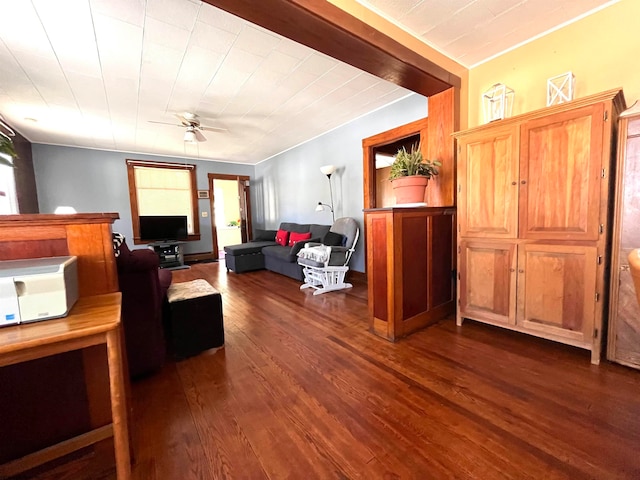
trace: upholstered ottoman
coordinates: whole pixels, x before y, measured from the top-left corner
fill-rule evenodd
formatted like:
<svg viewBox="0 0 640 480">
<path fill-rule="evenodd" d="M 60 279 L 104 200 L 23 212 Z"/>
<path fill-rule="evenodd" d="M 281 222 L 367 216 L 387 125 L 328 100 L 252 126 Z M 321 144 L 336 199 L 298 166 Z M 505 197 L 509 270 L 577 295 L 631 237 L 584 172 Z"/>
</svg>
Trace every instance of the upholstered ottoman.
<svg viewBox="0 0 640 480">
<path fill-rule="evenodd" d="M 169 310 L 166 321 L 166 333 L 169 352 L 177 359 L 189 357 L 211 348 L 220 347 L 224 345 L 223 315 L 221 294 L 210 285 L 206 280 L 199 279 L 187 282 L 172 284 L 167 291 L 168 308 Z"/>
<path fill-rule="evenodd" d="M 255 241 L 247 243 L 227 246 L 224 247 L 226 268 L 236 273 L 242 273 L 248 271 L 264 269 L 265 267 L 264 255 L 262 253 L 262 247 L 276 245 L 275 241 Z"/>
</svg>

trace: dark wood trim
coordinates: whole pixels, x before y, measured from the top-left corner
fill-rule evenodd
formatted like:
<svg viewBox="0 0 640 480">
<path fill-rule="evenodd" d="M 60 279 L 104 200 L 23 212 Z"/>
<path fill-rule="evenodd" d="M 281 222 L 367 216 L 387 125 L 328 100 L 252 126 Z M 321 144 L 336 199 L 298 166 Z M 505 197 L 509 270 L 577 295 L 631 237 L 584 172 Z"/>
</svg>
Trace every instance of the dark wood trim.
<svg viewBox="0 0 640 480">
<path fill-rule="evenodd" d="M 454 206 L 456 201 L 455 188 L 456 177 L 455 156 L 455 140 L 452 136 L 459 121 L 459 114 L 454 109 L 459 93 L 458 89 L 451 88 L 446 91 L 428 98 L 428 108 L 429 116 L 363 139 L 363 173 L 364 209 L 379 208 L 376 204 L 376 187 L 375 148 L 395 142 L 419 133 L 424 158 L 437 159 L 443 163 L 439 169 L 440 175 L 431 179 L 426 194 L 425 200 L 430 207 Z"/>
<path fill-rule="evenodd" d="M 214 180 L 230 180 L 238 182 L 238 193 L 240 205 L 241 219 L 241 232 L 242 242 L 249 241 L 252 237 L 251 207 L 250 198 L 250 186 L 245 184 L 250 181 L 250 176 L 242 175 L 208 173 L 208 181 L 211 224 L 213 252 L 217 256 L 219 250 L 217 238 L 217 231 L 215 219 L 215 198 L 213 186 Z"/>
<path fill-rule="evenodd" d="M 374 148 L 391 143 L 416 134 L 420 135 L 422 141 L 427 138 L 427 130 L 429 122 L 429 118 L 424 118 L 397 127 L 366 138 L 362 140 L 363 152 L 363 170 L 364 192 L 364 209 L 368 209 L 377 208 L 376 201 L 376 178 L 375 155 Z M 421 147 L 426 148 L 426 141 Z"/>
<path fill-rule="evenodd" d="M 386 80 L 426 96 L 430 96 L 454 86 L 460 88 L 462 79 L 452 73 L 329 2 L 311 2 L 303 0 L 263 0 L 259 2 L 252 0 L 204 0 L 210 4 L 267 29 Z"/>
<path fill-rule="evenodd" d="M 140 239 L 139 216 L 138 208 L 137 193 L 134 170 L 135 167 L 161 168 L 172 169 L 186 170 L 190 171 L 190 175 L 192 198 L 192 209 L 194 233 L 188 235 L 188 241 L 195 241 L 200 240 L 200 236 L 199 213 L 197 191 L 196 170 L 196 166 L 192 164 L 178 164 L 148 161 L 142 161 L 126 159 L 128 181 L 133 235 L 133 241 L 135 245 L 148 243 Z"/>
<path fill-rule="evenodd" d="M 194 263 L 206 261 L 217 261 L 218 259 L 217 255 L 213 252 L 204 252 L 200 253 L 184 254 L 184 259 L 185 263 L 189 264 L 190 263 Z"/>
<path fill-rule="evenodd" d="M 15 162 L 16 167 L 14 173 L 16 192 L 19 213 L 24 214 L 34 214 L 39 212 L 39 208 L 35 175 L 33 163 L 32 150 L 31 143 L 22 135 L 14 129 L 16 135 L 12 138 L 17 155 Z"/>
</svg>

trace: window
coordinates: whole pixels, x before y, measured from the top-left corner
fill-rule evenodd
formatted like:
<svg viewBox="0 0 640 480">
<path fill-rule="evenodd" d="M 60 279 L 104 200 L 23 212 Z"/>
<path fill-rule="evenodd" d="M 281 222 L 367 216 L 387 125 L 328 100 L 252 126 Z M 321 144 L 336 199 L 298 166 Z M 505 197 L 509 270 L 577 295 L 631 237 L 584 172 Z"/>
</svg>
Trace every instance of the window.
<svg viewBox="0 0 640 480">
<path fill-rule="evenodd" d="M 200 240 L 195 165 L 162 163 L 127 160 L 133 232 L 135 244 L 144 243 L 140 241 L 139 216 L 144 215 L 187 215 L 189 240 Z"/>
<path fill-rule="evenodd" d="M 15 184 L 14 169 L 13 167 L 0 164 L 0 215 L 16 214 L 19 213 L 18 208 Z M 12 158 L 0 153 L 5 158 L 9 160 Z"/>
</svg>

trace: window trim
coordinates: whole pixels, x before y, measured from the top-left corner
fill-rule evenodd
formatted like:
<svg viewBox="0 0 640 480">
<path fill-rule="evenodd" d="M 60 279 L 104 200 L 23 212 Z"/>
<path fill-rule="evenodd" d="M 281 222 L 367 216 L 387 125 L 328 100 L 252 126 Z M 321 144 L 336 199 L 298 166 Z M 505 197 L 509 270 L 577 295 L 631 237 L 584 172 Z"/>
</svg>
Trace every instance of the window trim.
<svg viewBox="0 0 640 480">
<path fill-rule="evenodd" d="M 193 225 L 194 233 L 188 235 L 188 241 L 196 241 L 201 239 L 200 232 L 196 176 L 196 166 L 192 164 L 180 164 L 159 162 L 138 160 L 126 159 L 129 188 L 130 205 L 132 226 L 135 245 L 147 244 L 148 242 L 140 240 L 139 217 L 137 195 L 137 188 L 135 178 L 134 168 L 139 167 L 160 168 L 186 170 L 190 170 L 192 201 L 192 205 Z"/>
</svg>

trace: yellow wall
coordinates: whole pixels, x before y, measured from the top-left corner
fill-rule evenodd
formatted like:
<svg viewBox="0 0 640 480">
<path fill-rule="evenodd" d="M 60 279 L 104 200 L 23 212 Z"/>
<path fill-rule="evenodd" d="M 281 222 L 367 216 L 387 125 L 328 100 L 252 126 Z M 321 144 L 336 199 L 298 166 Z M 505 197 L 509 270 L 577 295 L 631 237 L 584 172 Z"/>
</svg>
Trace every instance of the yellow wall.
<svg viewBox="0 0 640 480">
<path fill-rule="evenodd" d="M 546 82 L 549 77 L 572 71 L 576 78 L 575 99 L 619 87 L 623 88 L 628 107 L 640 97 L 640 67 L 637 62 L 640 51 L 640 35 L 638 29 L 640 14 L 640 0 L 622 0 L 621 1 L 576 22 L 474 68 L 469 71 L 469 127 L 483 124 L 481 95 L 495 83 L 503 83 L 515 90 L 513 115 L 529 112 L 546 106 Z"/>
</svg>

